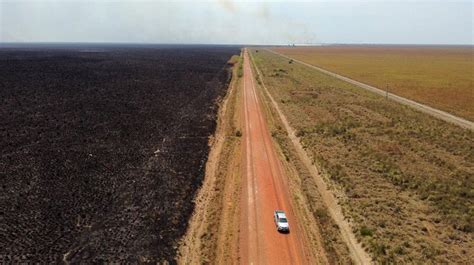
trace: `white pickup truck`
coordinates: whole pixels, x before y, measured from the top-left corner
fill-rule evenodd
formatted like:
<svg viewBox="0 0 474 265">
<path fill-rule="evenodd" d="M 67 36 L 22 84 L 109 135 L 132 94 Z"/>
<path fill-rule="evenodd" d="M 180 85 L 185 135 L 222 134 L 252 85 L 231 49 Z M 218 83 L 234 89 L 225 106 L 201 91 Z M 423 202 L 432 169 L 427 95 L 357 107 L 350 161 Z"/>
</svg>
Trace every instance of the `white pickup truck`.
<svg viewBox="0 0 474 265">
<path fill-rule="evenodd" d="M 285 212 L 280 210 L 276 210 L 274 213 L 274 220 L 278 231 L 283 232 L 289 232 L 289 226 L 287 218 Z"/>
</svg>

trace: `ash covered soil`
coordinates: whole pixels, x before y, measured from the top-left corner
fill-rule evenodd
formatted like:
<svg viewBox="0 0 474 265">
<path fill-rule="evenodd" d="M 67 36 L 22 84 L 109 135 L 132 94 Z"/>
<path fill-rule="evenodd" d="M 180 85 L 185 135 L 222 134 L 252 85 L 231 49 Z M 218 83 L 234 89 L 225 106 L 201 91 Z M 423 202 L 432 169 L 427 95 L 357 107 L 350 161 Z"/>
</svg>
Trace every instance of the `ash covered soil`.
<svg viewBox="0 0 474 265">
<path fill-rule="evenodd" d="M 63 261 L 86 263 L 121 262 L 174 262 L 178 241 L 185 231 L 194 206 L 192 200 L 204 177 L 204 168 L 209 149 L 208 138 L 215 131 L 218 100 L 225 94 L 231 73 L 227 62 L 232 55 L 240 53 L 237 47 L 110 47 L 88 48 L 66 48 L 0 49 L 0 263 L 20 262 L 58 263 Z"/>
</svg>

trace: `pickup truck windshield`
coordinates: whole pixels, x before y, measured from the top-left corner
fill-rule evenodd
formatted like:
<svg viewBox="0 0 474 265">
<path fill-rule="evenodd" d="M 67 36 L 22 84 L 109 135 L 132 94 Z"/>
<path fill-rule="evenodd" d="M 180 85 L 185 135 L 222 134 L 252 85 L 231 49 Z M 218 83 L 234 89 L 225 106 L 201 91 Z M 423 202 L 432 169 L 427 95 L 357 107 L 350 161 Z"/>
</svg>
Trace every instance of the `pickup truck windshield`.
<svg viewBox="0 0 474 265">
<path fill-rule="evenodd" d="M 281 218 L 280 217 L 279 222 L 286 223 L 287 223 L 287 219 L 285 218 Z"/>
</svg>

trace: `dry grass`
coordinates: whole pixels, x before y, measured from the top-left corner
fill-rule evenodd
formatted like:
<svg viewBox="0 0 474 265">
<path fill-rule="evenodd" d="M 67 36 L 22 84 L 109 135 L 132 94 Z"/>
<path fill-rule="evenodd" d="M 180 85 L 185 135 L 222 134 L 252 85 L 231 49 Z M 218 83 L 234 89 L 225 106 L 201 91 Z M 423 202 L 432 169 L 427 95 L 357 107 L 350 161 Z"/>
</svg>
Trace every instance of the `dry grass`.
<svg viewBox="0 0 474 265">
<path fill-rule="evenodd" d="M 298 64 L 289 64 L 287 60 L 261 50 L 257 53 L 253 52 L 255 61 L 261 70 L 270 92 L 280 105 L 293 128 L 297 130 L 302 143 L 308 153 L 326 175 L 334 190 L 339 192 L 345 214 L 355 225 L 355 231 L 365 247 L 375 258 L 377 262 L 396 263 L 424 263 L 428 261 L 435 263 L 467 263 L 474 258 L 473 230 L 474 200 L 474 133 L 439 120 L 316 71 Z"/>
<path fill-rule="evenodd" d="M 452 113 L 474 121 L 474 89 L 473 85 L 474 77 L 474 47 L 450 47 L 446 46 L 436 47 L 398 46 L 324 46 L 318 47 L 275 48 L 274 50 L 296 59 L 312 64 L 382 89 L 388 88 L 389 91 L 399 95 Z"/>
<path fill-rule="evenodd" d="M 232 66 L 240 62 L 240 59 L 241 57 L 237 55 L 233 55 L 228 61 L 227 63 L 230 65 L 232 65 Z"/>
</svg>

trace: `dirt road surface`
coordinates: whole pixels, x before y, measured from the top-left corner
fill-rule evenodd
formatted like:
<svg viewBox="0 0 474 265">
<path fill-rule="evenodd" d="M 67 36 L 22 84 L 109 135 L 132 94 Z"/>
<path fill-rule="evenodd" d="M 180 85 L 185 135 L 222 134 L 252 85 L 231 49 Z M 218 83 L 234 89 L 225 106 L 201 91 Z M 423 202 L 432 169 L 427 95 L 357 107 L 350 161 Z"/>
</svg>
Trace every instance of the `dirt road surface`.
<svg viewBox="0 0 474 265">
<path fill-rule="evenodd" d="M 242 142 L 243 154 L 242 158 L 243 172 L 243 186 L 241 202 L 241 213 L 239 253 L 241 264 L 311 264 L 305 249 L 304 237 L 301 233 L 290 202 L 289 192 L 286 179 L 272 143 L 270 133 L 267 127 L 257 94 L 247 51 L 244 54 L 243 78 L 244 94 L 243 105 L 244 128 Z M 290 233 L 284 234 L 277 232 L 272 213 L 276 210 L 284 210 L 287 214 L 290 227 Z"/>
<path fill-rule="evenodd" d="M 405 105 L 411 106 L 411 107 L 445 121 L 455 124 L 459 126 L 467 129 L 474 130 L 474 122 L 459 117 L 438 109 L 433 108 L 428 106 L 403 97 L 387 92 L 383 90 L 358 81 L 349 78 L 324 69 L 304 62 L 287 56 L 269 49 L 265 49 L 272 53 L 280 56 L 294 61 L 301 64 L 317 70 L 326 74 L 355 85 L 377 94 L 384 96 Z"/>
<path fill-rule="evenodd" d="M 337 202 L 336 197 L 331 192 L 315 165 L 311 161 L 300 142 L 294 129 L 290 125 L 286 117 L 270 93 L 257 66 L 255 64 L 256 73 L 260 78 L 265 92 L 270 99 L 288 133 L 288 135 L 296 150 L 299 157 L 313 177 L 317 185 L 320 194 L 331 216 L 339 228 L 343 239 L 349 249 L 352 260 L 355 264 L 373 264 L 372 259 L 357 240 L 351 228 L 351 226 L 345 219 L 340 206 Z"/>
</svg>

